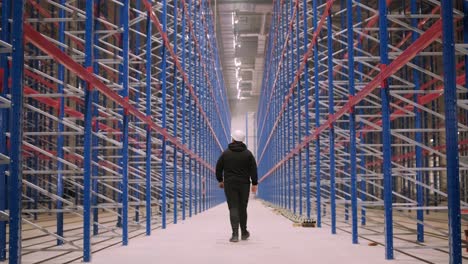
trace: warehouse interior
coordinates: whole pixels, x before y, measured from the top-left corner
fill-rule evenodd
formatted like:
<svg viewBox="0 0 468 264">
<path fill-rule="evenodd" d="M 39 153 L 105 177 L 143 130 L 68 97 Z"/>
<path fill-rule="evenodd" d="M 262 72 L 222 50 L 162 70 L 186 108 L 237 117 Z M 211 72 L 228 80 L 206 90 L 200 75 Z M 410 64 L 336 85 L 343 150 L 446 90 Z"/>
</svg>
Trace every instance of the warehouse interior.
<svg viewBox="0 0 468 264">
<path fill-rule="evenodd" d="M 186 263 L 228 263 L 243 251 L 245 258 L 231 263 L 298 263 L 315 260 L 319 263 L 442 263 L 459 264 L 468 262 L 468 43 L 468 0 L 35 0 L 0 0 L 0 263 L 150 263 L 159 262 Z M 252 239 L 235 246 L 228 242 L 228 212 L 223 191 L 218 186 L 214 169 L 218 158 L 231 141 L 231 131 L 238 129 L 245 131 L 247 148 L 254 154 L 258 165 L 259 189 L 249 200 L 249 219 L 252 223 Z"/>
</svg>

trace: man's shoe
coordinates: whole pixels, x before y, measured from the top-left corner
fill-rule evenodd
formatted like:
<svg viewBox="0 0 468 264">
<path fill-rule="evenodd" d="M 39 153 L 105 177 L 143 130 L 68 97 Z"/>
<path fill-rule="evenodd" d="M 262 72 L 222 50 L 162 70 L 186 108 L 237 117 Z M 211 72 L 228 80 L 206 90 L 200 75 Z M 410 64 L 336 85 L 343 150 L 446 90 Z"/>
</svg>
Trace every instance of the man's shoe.
<svg viewBox="0 0 468 264">
<path fill-rule="evenodd" d="M 239 238 L 238 234 L 232 234 L 232 236 L 229 241 L 232 242 L 239 242 Z"/>
<path fill-rule="evenodd" d="M 242 232 L 241 238 L 242 240 L 246 240 L 250 237 L 250 233 L 246 230 L 247 231 Z"/>
</svg>

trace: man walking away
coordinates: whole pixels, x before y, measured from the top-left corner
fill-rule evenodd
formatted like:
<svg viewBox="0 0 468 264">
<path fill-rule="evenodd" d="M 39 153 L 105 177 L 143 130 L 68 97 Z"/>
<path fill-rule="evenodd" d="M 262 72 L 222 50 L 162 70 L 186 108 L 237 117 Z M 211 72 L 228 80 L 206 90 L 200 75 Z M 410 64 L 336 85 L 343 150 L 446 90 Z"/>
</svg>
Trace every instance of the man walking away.
<svg viewBox="0 0 468 264">
<path fill-rule="evenodd" d="M 239 242 L 239 224 L 241 228 L 241 240 L 247 240 L 250 235 L 247 229 L 247 207 L 249 196 L 250 183 L 252 183 L 252 191 L 254 194 L 257 190 L 258 179 L 257 176 L 257 165 L 254 157 L 243 142 L 245 139 L 245 135 L 243 131 L 237 130 L 232 133 L 232 143 L 229 144 L 228 149 L 224 151 L 217 161 L 216 170 L 216 176 L 219 183 L 219 187 L 224 189 L 230 213 L 230 220 L 232 228 L 232 235 L 230 242 Z"/>
</svg>

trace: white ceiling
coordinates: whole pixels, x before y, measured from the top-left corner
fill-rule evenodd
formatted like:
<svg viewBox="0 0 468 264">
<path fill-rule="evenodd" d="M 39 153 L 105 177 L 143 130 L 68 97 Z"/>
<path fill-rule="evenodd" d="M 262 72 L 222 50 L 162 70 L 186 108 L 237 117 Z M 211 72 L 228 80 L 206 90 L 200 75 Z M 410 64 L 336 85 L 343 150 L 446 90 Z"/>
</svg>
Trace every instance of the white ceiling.
<svg viewBox="0 0 468 264">
<path fill-rule="evenodd" d="M 271 0 L 266 1 L 264 0 L 253 1 L 217 0 L 215 4 L 217 21 L 217 37 L 224 78 L 228 96 L 232 104 L 239 100 L 257 100 L 260 93 L 263 71 L 266 43 L 272 8 Z M 236 70 L 235 59 L 242 64 L 237 65 L 238 70 L 238 74 L 236 77 Z"/>
</svg>

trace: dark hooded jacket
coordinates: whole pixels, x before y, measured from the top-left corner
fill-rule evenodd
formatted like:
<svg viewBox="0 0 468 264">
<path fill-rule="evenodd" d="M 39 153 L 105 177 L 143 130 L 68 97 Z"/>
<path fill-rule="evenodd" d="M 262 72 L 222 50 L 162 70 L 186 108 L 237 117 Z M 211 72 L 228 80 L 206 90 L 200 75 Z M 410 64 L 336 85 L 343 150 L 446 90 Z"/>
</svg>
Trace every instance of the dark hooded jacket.
<svg viewBox="0 0 468 264">
<path fill-rule="evenodd" d="M 253 186 L 258 184 L 257 165 L 253 154 L 249 151 L 244 143 L 235 141 L 229 144 L 228 149 L 224 151 L 217 161 L 216 170 L 216 175 L 218 182 L 233 183 L 242 183 L 249 184 L 251 181 Z"/>
</svg>

